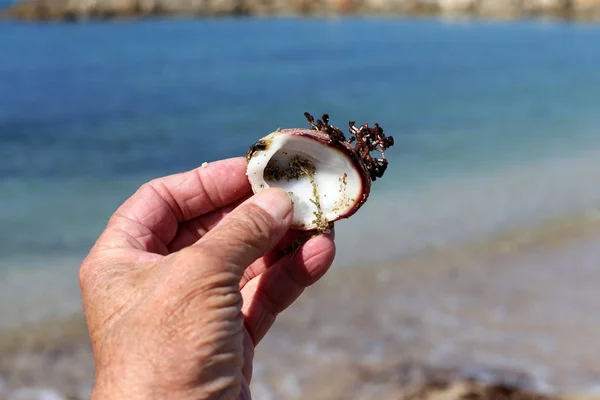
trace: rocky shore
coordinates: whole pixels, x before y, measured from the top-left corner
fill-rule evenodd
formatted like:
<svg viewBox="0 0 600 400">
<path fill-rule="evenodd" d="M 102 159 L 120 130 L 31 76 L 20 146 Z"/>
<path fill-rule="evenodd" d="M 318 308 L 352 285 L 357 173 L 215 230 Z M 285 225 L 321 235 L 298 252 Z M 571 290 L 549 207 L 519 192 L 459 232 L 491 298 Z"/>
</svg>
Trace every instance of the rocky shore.
<svg viewBox="0 0 600 400">
<path fill-rule="evenodd" d="M 3 18 L 36 21 L 48 20 L 65 21 L 74 21 L 94 19 L 137 18 L 160 16 L 246 16 L 289 15 L 338 16 L 353 15 L 418 16 L 437 16 L 447 18 L 520 19 L 541 18 L 593 21 L 600 20 L 600 0 L 21 0 L 0 14 Z"/>
</svg>

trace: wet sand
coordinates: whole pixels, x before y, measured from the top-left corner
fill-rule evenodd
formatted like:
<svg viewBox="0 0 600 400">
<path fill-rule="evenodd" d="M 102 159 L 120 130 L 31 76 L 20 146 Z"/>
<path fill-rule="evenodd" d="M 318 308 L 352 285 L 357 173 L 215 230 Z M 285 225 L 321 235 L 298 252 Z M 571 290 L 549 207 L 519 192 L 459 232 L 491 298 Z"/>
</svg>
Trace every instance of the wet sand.
<svg viewBox="0 0 600 400">
<path fill-rule="evenodd" d="M 534 398 L 538 395 L 586 398 L 600 397 L 600 315 L 597 308 L 600 303 L 600 219 L 595 212 L 584 216 L 553 223 L 486 241 L 463 246 L 433 249 L 386 264 L 333 269 L 323 281 L 308 289 L 302 299 L 280 316 L 272 330 L 258 347 L 252 385 L 255 399 L 341 399 Z M 81 314 L 40 326 L 4 332 L 0 337 L 0 397 L 10 398 L 9 391 L 20 388 L 50 388 L 68 399 L 88 398 L 93 378 L 92 359 Z M 472 381 L 480 382 L 483 386 L 473 386 Z"/>
<path fill-rule="evenodd" d="M 441 250 L 369 269 L 338 271 L 339 275 L 310 290 L 292 310 L 281 318 L 267 339 L 270 346 L 262 346 L 258 351 L 259 368 L 256 376 L 276 389 L 272 398 L 395 398 L 395 392 L 402 392 L 431 373 L 443 373 L 455 380 L 471 378 L 494 382 L 506 381 L 540 393 L 593 395 L 594 386 L 600 384 L 600 340 L 600 316 L 596 310 L 599 302 L 600 269 L 596 268 L 600 253 L 600 234 L 594 221 L 585 226 L 565 224 L 556 227 L 465 248 Z M 318 396 L 332 381 L 340 384 L 330 395 Z M 286 365 L 295 372 L 286 374 Z M 269 368 L 278 363 L 280 368 Z"/>
</svg>

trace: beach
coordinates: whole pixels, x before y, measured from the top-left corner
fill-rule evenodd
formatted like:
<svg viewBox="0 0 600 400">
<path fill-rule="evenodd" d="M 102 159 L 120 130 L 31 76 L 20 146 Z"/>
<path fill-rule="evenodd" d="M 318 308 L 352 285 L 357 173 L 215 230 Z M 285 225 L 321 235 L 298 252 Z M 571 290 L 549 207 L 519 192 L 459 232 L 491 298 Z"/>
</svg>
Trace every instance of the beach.
<svg viewBox="0 0 600 400">
<path fill-rule="evenodd" d="M 252 387 L 257 400 L 505 398 L 540 399 L 600 397 L 599 334 L 600 187 L 596 184 L 600 165 L 598 93 L 600 82 L 600 28 L 560 23 L 448 23 L 439 21 L 372 19 L 266 19 L 165 20 L 77 24 L 23 24 L 1 21 L 0 54 L 11 54 L 0 60 L 0 353 L 0 399 L 88 399 L 93 382 L 94 367 L 81 308 L 77 269 L 114 210 L 139 187 L 150 179 L 195 168 L 206 162 L 244 155 L 252 142 L 280 127 L 305 127 L 303 112 L 329 113 L 333 124 L 343 127 L 350 120 L 380 124 L 397 142 L 386 154 L 391 163 L 384 178 L 375 182 L 368 201 L 351 219 L 336 222 L 337 257 L 333 269 L 282 315 L 257 349 Z"/>
<path fill-rule="evenodd" d="M 518 389 L 531 395 L 560 398 L 600 398 L 600 364 L 596 356 L 599 351 L 600 319 L 595 304 L 600 275 L 596 262 L 600 256 L 600 214 L 588 214 L 533 229 L 460 246 L 420 252 L 395 261 L 376 265 L 335 268 L 322 280 L 307 290 L 300 300 L 280 316 L 271 331 L 257 348 L 252 388 L 256 399 L 377 399 L 434 398 L 443 387 L 445 391 L 468 390 L 460 385 L 477 384 Z M 93 382 L 93 361 L 82 316 L 78 313 L 68 318 L 6 332 L 0 338 L 0 375 L 5 393 L 22 387 L 54 390 L 68 399 L 86 399 Z"/>
</svg>

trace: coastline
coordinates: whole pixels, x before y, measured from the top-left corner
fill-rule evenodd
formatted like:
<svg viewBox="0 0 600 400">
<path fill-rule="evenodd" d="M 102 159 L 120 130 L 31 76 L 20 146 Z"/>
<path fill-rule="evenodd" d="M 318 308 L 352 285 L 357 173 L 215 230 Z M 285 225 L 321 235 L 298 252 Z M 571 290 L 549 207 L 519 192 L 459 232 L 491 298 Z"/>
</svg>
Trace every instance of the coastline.
<svg viewBox="0 0 600 400">
<path fill-rule="evenodd" d="M 83 22 L 93 20 L 128 20 L 160 18 L 286 17 L 299 18 L 387 17 L 398 18 L 432 18 L 453 21 L 494 21 L 547 20 L 589 23 L 600 22 L 600 0 L 574 0 L 570 1 L 554 0 L 524 0 L 517 2 L 506 0 L 409 0 L 392 1 L 370 0 L 279 0 L 272 2 L 267 2 L 252 0 L 226 0 L 209 2 L 170 0 L 120 0 L 116 1 L 100 0 L 89 2 L 74 0 L 20 0 L 0 12 L 0 19 L 30 21 Z"/>
<path fill-rule="evenodd" d="M 430 249 L 391 262 L 334 269 L 279 318 L 273 329 L 258 348 L 253 385 L 258 399 L 336 398 L 379 399 L 395 398 L 432 399 L 458 391 L 483 393 L 503 388 L 513 390 L 521 399 L 592 398 L 600 393 L 591 390 L 600 380 L 600 364 L 591 358 L 599 344 L 584 341 L 600 333 L 600 318 L 593 315 L 594 278 L 600 279 L 592 262 L 600 256 L 600 213 L 591 211 L 582 215 L 468 244 Z M 0 375 L 6 393 L 0 389 L 0 399 L 11 390 L 22 388 L 49 388 L 70 399 L 87 398 L 93 380 L 92 356 L 82 314 L 76 313 L 66 317 L 3 331 L 0 335 Z"/>
<path fill-rule="evenodd" d="M 467 398 L 506 397 L 502 394 L 530 391 L 545 396 L 600 396 L 599 334 L 600 187 L 594 184 L 600 165 L 599 118 L 594 106 L 600 81 L 600 52 L 590 51 L 600 39 L 600 30 L 593 25 L 549 21 L 550 17 L 526 14 L 526 19 L 541 18 L 548 22 L 479 22 L 470 17 L 485 0 L 477 0 L 476 7 L 454 13 L 414 14 L 328 10 L 299 13 L 192 15 L 147 15 L 148 20 L 75 24 L 0 23 L 6 29 L 5 96 L 0 96 L 0 152 L 7 160 L 0 164 L 0 217 L 2 223 L 0 255 L 0 400 L 88 398 L 94 371 L 80 303 L 77 269 L 111 213 L 144 182 L 151 178 L 190 169 L 203 162 L 243 153 L 261 132 L 271 131 L 274 118 L 285 126 L 300 126 L 298 110 L 328 111 L 338 120 L 380 121 L 398 140 L 386 180 L 374 185 L 371 199 L 353 219 L 336 222 L 338 254 L 333 270 L 283 315 L 258 349 L 253 387 L 256 399 L 412 399 L 461 390 Z M 48 397 L 21 394 L 20 390 L 50 390 Z M 516 6 L 544 8 L 535 0 L 521 0 Z M 98 14 L 95 19 L 118 19 L 122 16 Z M 447 7 L 457 0 L 434 0 Z M 64 0 L 38 0 L 60 6 Z M 104 0 L 92 0 L 90 7 L 100 6 Z M 159 0 L 144 0 L 150 9 Z M 472 388 L 469 379 L 486 387 Z M 76 10 L 79 0 L 67 0 Z M 479 389 L 493 394 L 472 394 Z"/>
</svg>

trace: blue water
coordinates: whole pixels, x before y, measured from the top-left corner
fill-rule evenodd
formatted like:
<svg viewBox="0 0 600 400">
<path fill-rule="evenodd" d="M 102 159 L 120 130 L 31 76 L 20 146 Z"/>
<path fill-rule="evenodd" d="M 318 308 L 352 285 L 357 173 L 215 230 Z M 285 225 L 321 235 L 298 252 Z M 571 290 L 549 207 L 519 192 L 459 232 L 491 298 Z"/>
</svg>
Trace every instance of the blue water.
<svg viewBox="0 0 600 400">
<path fill-rule="evenodd" d="M 470 212 L 461 189 L 441 191 L 431 187 L 458 179 L 477 195 L 479 186 L 469 186 L 467 178 L 497 177 L 499 173 L 600 148 L 600 46 L 600 28 L 560 24 L 510 23 L 449 24 L 431 21 L 381 20 L 228 19 L 102 23 L 75 25 L 0 23 L 0 267 L 33 259 L 83 255 L 100 232 L 112 211 L 143 182 L 154 177 L 193 168 L 206 161 L 242 155 L 253 141 L 279 127 L 304 126 L 303 112 L 330 113 L 333 123 L 344 126 L 348 120 L 379 122 L 398 144 L 388 152 L 392 165 L 387 177 L 376 183 L 374 201 L 389 207 L 378 229 L 388 230 L 403 224 L 403 212 L 392 206 L 409 196 L 416 205 L 410 223 L 417 228 L 432 224 L 427 216 L 436 215 L 435 223 L 449 228 Z M 515 201 L 503 205 L 507 217 L 488 222 L 494 227 L 530 212 L 519 208 L 519 199 L 533 198 L 527 190 L 538 186 L 536 176 L 549 178 L 540 166 L 527 182 L 502 193 Z M 544 214 L 579 208 L 577 188 L 547 187 L 535 195 L 552 199 L 562 193 L 572 195 Z M 585 166 L 573 174 L 581 178 L 581 188 L 593 186 L 598 174 Z M 600 199 L 600 190 L 586 193 L 586 206 Z M 565 184 L 574 182 L 573 176 L 563 176 Z M 363 215 L 376 215 L 373 205 Z"/>
</svg>

